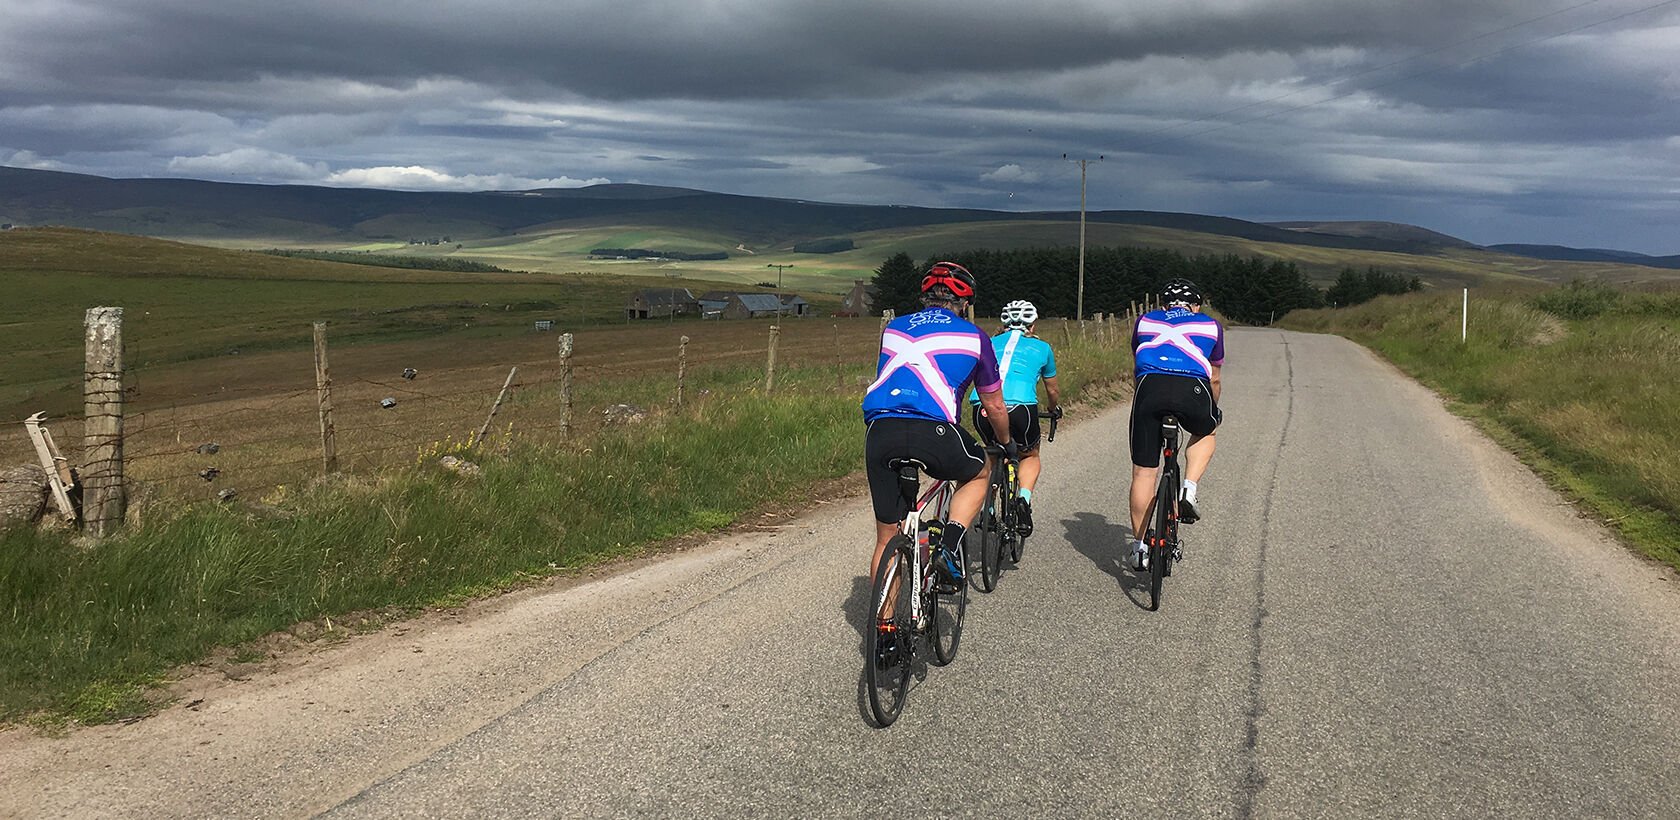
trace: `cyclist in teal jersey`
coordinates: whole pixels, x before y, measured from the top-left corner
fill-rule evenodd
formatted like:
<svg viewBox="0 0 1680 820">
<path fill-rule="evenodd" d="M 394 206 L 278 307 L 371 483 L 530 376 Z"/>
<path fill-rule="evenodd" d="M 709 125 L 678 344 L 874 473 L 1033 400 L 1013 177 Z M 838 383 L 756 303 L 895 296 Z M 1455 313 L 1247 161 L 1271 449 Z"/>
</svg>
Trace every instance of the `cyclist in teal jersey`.
<svg viewBox="0 0 1680 820">
<path fill-rule="evenodd" d="M 1026 536 L 1032 533 L 1031 495 L 1042 468 L 1039 452 L 1040 430 L 1038 406 L 1038 382 L 1043 379 L 1050 415 L 1059 418 L 1061 413 L 1054 355 L 1050 345 L 1033 335 L 1037 317 L 1036 307 L 1028 301 L 1018 300 L 1006 304 L 1001 315 L 1006 331 L 991 339 L 1003 383 L 1003 397 L 1012 439 L 1020 443 L 1019 483 L 1021 500 L 1019 522 L 1020 535 Z M 974 427 L 986 444 L 994 444 L 988 413 L 976 394 L 970 393 Z"/>
</svg>

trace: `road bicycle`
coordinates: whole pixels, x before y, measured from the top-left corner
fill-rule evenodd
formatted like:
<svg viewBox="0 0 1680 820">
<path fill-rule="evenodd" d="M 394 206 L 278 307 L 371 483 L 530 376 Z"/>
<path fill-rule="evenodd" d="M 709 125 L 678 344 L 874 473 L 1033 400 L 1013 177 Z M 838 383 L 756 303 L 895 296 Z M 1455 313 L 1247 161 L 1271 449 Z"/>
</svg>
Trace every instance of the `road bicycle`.
<svg viewBox="0 0 1680 820">
<path fill-rule="evenodd" d="M 1179 537 L 1180 516 L 1177 501 L 1182 487 L 1180 467 L 1178 461 L 1180 427 L 1176 417 L 1169 414 L 1161 417 L 1162 431 L 1161 466 L 1155 495 L 1144 517 L 1146 529 L 1143 541 L 1147 548 L 1147 557 L 1150 593 L 1148 610 L 1156 611 L 1159 607 L 1164 579 L 1171 575 L 1172 564 L 1182 559 Z"/>
<path fill-rule="evenodd" d="M 920 497 L 920 471 L 925 466 L 913 460 L 897 459 L 888 464 L 899 473 L 900 488 L 909 510 L 873 571 L 865 660 L 871 712 L 882 729 L 892 724 L 901 712 L 917 659 L 929 660 L 928 645 L 933 665 L 944 666 L 954 659 L 960 640 L 968 598 L 966 583 L 941 584 L 931 561 L 931 544 L 940 542 L 956 483 L 937 480 Z M 967 564 L 960 544 L 956 558 L 961 567 Z"/>
<path fill-rule="evenodd" d="M 981 572 L 976 576 L 976 584 L 983 593 L 993 591 L 1002 569 L 1002 562 L 1006 556 L 1012 565 L 1018 565 L 1022 557 L 1027 536 L 1021 533 L 1019 522 L 1019 495 L 1018 464 L 1003 458 L 1003 447 L 990 446 L 985 449 L 994 457 L 993 471 L 985 503 L 977 516 L 972 530 L 978 539 Z M 1046 441 L 1053 441 L 1060 413 L 1038 412 L 1039 418 L 1050 420 Z"/>
</svg>

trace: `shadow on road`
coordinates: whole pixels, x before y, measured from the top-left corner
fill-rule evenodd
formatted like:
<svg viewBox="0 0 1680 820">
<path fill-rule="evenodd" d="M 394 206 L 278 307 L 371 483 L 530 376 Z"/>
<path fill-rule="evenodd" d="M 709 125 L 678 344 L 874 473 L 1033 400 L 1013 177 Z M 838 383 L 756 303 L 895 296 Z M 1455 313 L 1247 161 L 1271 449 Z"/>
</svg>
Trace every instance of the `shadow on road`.
<svg viewBox="0 0 1680 820">
<path fill-rule="evenodd" d="M 1075 550 L 1089 559 L 1098 567 L 1115 578 L 1128 599 L 1141 608 L 1148 608 L 1141 596 L 1147 592 L 1148 575 L 1134 572 L 1126 565 L 1126 546 L 1131 535 L 1129 522 L 1112 523 L 1102 514 L 1082 512 L 1062 521 L 1067 540 Z"/>
</svg>

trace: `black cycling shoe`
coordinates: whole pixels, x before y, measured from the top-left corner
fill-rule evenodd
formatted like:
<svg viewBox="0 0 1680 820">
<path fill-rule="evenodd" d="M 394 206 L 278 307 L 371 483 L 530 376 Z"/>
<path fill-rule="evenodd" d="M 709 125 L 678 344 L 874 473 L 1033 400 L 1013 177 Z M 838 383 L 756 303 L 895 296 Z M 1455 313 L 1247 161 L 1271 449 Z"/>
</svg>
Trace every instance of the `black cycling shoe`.
<svg viewBox="0 0 1680 820">
<path fill-rule="evenodd" d="M 1200 520 L 1201 517 L 1195 503 L 1181 496 L 1178 503 L 1179 517 L 1181 522 L 1187 524 L 1193 524 Z"/>
<path fill-rule="evenodd" d="M 897 663 L 899 650 L 898 641 L 898 632 L 895 624 L 891 622 L 878 622 L 876 626 L 878 633 L 876 644 L 876 655 L 874 659 L 877 668 L 887 668 Z"/>
<path fill-rule="evenodd" d="M 1022 498 L 1017 507 L 1018 518 L 1017 521 L 1017 531 L 1022 538 L 1026 537 L 1031 535 L 1033 530 L 1030 502 Z"/>
<path fill-rule="evenodd" d="M 945 550 L 941 548 L 937 553 L 934 559 L 934 564 L 936 571 L 936 591 L 942 594 L 953 594 L 959 590 L 966 577 L 966 572 L 955 552 Z"/>
</svg>

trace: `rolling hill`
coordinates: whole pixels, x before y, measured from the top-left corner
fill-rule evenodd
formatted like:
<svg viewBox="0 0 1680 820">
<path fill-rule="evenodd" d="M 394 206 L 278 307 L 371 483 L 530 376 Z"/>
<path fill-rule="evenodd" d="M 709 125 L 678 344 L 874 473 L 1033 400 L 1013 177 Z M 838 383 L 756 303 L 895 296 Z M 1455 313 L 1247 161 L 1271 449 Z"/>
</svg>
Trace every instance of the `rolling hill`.
<svg viewBox="0 0 1680 820">
<path fill-rule="evenodd" d="M 918 257 L 970 248 L 1002 249 L 1072 245 L 1078 241 L 1077 211 L 1025 212 L 828 203 L 726 194 L 656 185 L 612 184 L 570 189 L 454 193 L 224 183 L 182 179 L 125 179 L 0 167 L 0 223 L 70 226 L 237 249 L 310 248 L 456 257 L 514 270 L 695 277 L 750 285 L 771 278 L 764 268 L 776 267 L 787 288 L 834 293 L 871 274 L 884 258 L 901 250 Z M 1421 227 L 1383 222 L 1288 222 L 1265 224 L 1218 216 L 1128 210 L 1088 212 L 1088 244 L 1168 248 L 1192 255 L 1207 253 L 1279 258 L 1298 263 L 1309 276 L 1327 283 L 1344 267 L 1378 267 L 1449 287 L 1505 280 L 1565 281 L 1578 277 L 1634 282 L 1674 279 L 1664 268 L 1680 268 L 1677 258 L 1532 246 L 1483 247 Z M 681 262 L 592 258 L 593 248 L 638 248 L 695 253 L 727 253 L 728 260 Z M 795 243 L 834 237 L 850 238 L 856 249 L 832 254 L 795 253 Z"/>
</svg>

